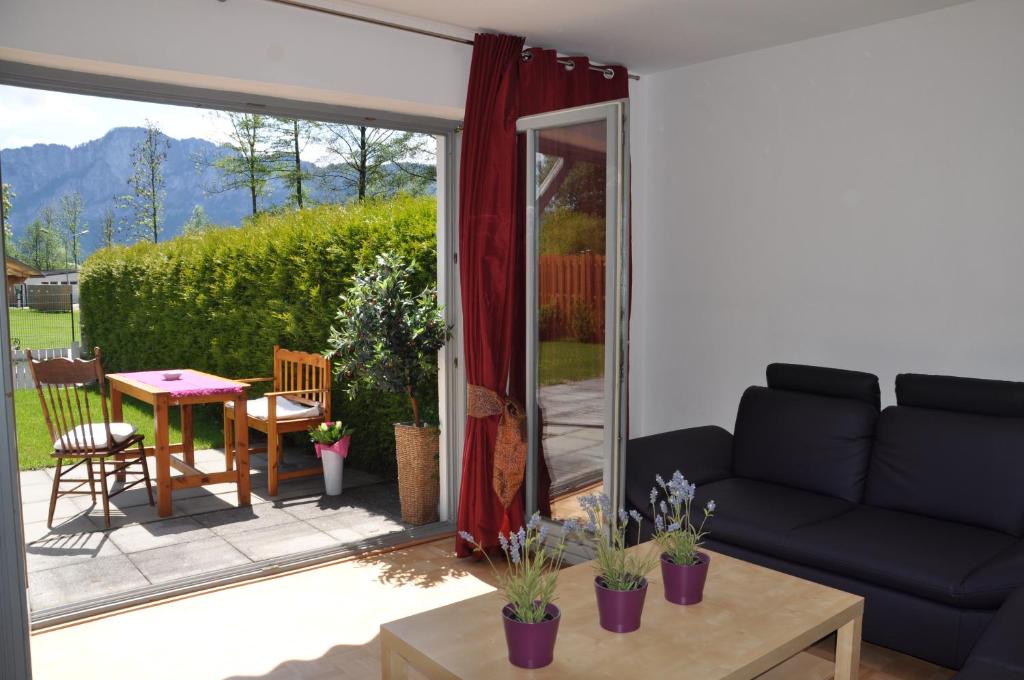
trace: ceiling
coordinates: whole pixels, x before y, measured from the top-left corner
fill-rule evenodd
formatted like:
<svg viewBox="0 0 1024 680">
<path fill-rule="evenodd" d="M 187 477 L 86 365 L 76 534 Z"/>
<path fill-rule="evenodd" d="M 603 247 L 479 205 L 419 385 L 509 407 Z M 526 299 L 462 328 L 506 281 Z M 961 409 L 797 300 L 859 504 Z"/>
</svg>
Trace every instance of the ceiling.
<svg viewBox="0 0 1024 680">
<path fill-rule="evenodd" d="M 466 29 L 504 32 L 525 36 L 528 45 L 554 48 L 565 54 L 581 53 L 600 63 L 622 63 L 637 73 L 650 73 L 729 55 L 765 48 L 914 15 L 970 1 L 966 0 L 440 0 L 360 0 L 364 6 Z M 354 3 L 341 0 L 336 3 L 352 7 Z"/>
</svg>

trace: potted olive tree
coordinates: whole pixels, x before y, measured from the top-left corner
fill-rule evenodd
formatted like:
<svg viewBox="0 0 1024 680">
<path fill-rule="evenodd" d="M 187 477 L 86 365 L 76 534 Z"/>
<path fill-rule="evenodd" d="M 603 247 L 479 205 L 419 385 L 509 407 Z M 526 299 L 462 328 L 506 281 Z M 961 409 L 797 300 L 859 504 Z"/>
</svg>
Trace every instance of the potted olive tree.
<svg viewBox="0 0 1024 680">
<path fill-rule="evenodd" d="M 332 328 L 327 352 L 334 360 L 335 373 L 348 387 L 348 392 L 352 397 L 360 386 L 390 392 L 407 394 L 412 411 L 412 423 L 395 423 L 395 431 L 399 489 L 403 521 L 417 525 L 437 521 L 439 490 L 438 457 L 440 428 L 422 423 L 415 389 L 436 371 L 437 353 L 449 338 L 450 332 L 436 299 L 436 289 L 428 288 L 417 294 L 411 292 L 415 266 L 397 254 L 385 253 L 377 257 L 374 265 L 357 272 L 348 291 L 342 296 L 335 324 Z"/>
</svg>

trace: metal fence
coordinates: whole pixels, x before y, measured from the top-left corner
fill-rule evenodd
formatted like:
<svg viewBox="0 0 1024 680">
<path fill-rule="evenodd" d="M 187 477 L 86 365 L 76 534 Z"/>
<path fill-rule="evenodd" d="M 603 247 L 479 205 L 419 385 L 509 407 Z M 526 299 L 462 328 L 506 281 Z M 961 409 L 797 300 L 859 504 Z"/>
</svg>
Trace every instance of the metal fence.
<svg viewBox="0 0 1024 680">
<path fill-rule="evenodd" d="M 10 300 L 12 304 L 8 309 L 12 350 L 61 348 L 68 349 L 76 342 L 81 342 L 81 316 L 77 305 L 73 301 L 73 287 L 65 284 L 25 285 L 17 286 Z"/>
</svg>

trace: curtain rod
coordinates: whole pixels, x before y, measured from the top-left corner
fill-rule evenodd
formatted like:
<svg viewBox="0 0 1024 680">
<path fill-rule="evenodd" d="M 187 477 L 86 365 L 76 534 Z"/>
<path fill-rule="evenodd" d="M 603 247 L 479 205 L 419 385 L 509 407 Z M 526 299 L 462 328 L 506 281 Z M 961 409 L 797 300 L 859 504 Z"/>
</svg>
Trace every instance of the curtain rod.
<svg viewBox="0 0 1024 680">
<path fill-rule="evenodd" d="M 296 0 L 265 0 L 269 2 L 317 12 L 325 14 L 403 31 L 472 46 L 473 40 L 385 20 L 374 18 Z M 607 66 L 591 64 L 589 69 L 607 74 L 612 72 Z M 571 68 L 575 63 L 568 59 L 558 59 L 558 63 Z M 639 80 L 640 76 L 629 73 L 627 77 L 633 80 Z M 227 0 L 218 0 L 223 3 Z"/>
</svg>

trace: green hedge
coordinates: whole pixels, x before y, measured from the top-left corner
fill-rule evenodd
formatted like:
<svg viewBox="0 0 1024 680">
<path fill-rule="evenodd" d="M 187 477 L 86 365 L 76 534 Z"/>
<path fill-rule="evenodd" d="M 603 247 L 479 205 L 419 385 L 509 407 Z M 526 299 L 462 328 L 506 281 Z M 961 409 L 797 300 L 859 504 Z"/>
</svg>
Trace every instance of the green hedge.
<svg viewBox="0 0 1024 680">
<path fill-rule="evenodd" d="M 173 367 L 189 367 L 225 376 L 248 377 L 271 374 L 273 345 L 313 352 L 323 351 L 339 298 L 357 268 L 370 264 L 379 252 L 392 249 L 417 262 L 422 280 L 416 282 L 417 288 L 433 285 L 436 278 L 436 203 L 432 197 L 401 197 L 384 201 L 368 201 L 342 206 L 320 206 L 292 212 L 260 215 L 238 228 L 213 229 L 159 244 L 144 243 L 103 249 L 88 258 L 80 275 L 80 299 L 85 347 L 102 347 L 106 371 L 148 370 Z M 411 419 L 404 395 L 365 393 L 349 404 L 336 384 L 334 414 L 355 428 L 351 464 L 393 476 L 394 450 L 392 422 Z M 436 380 L 421 388 L 427 413 L 437 421 Z"/>
</svg>

